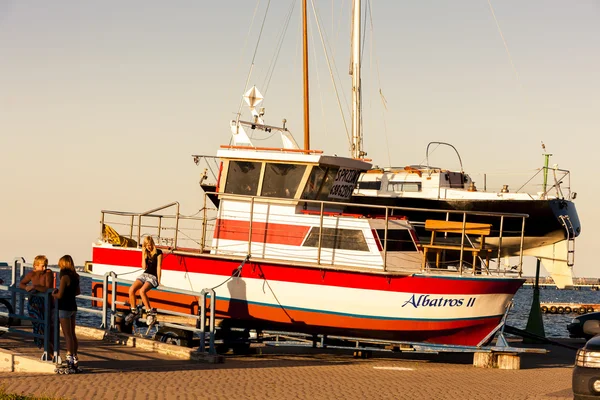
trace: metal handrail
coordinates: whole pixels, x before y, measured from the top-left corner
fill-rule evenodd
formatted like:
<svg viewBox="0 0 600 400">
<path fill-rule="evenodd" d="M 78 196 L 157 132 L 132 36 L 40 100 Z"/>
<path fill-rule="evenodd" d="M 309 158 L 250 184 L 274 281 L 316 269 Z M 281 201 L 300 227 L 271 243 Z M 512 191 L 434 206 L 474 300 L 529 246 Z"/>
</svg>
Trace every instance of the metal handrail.
<svg viewBox="0 0 600 400">
<path fill-rule="evenodd" d="M 15 258 L 12 269 L 14 278 L 11 285 L 0 285 L 0 290 L 7 290 L 14 294 L 21 294 L 20 306 L 23 306 L 23 295 L 46 296 L 45 320 L 38 320 L 22 313 L 8 313 L 0 312 L 0 316 L 4 316 L 43 323 L 45 327 L 45 335 L 40 335 L 20 329 L 8 327 L 9 328 L 0 327 L 2 331 L 14 332 L 21 335 L 32 337 L 40 337 L 44 339 L 44 353 L 41 360 L 47 361 L 53 359 L 56 364 L 61 364 L 59 350 L 59 326 L 57 301 L 51 297 L 53 288 L 42 294 L 31 293 L 17 287 L 16 273 L 17 269 L 22 271 L 26 268 L 33 268 L 33 264 L 22 262 L 23 257 Z M 160 290 L 199 297 L 199 308 L 195 327 L 186 325 L 169 323 L 162 323 L 163 325 L 199 333 L 201 338 L 201 346 L 197 351 L 205 352 L 206 320 L 209 319 L 209 349 L 208 353 L 212 355 L 216 354 L 214 342 L 215 338 L 215 311 L 216 295 L 214 289 L 204 289 L 199 292 L 162 286 Z M 91 296 L 80 294 L 77 298 L 95 301 L 102 303 L 102 310 L 78 305 L 78 311 L 83 311 L 101 315 L 101 323 L 100 327 L 109 331 L 116 329 L 115 317 L 117 304 L 126 304 L 122 302 L 117 302 L 117 282 L 126 282 L 131 285 L 132 280 L 118 278 L 117 274 L 111 271 L 103 276 L 103 290 L 102 297 Z M 50 313 L 50 307 L 51 301 L 54 306 L 53 316 L 54 320 L 54 357 L 49 359 Z M 161 313 L 175 316 L 194 317 L 193 315 L 169 310 L 157 309 Z M 79 276 L 98 278 L 98 275 L 78 271 Z M 110 302 L 108 300 L 109 284 L 112 294 Z M 47 267 L 54 272 L 59 270 L 55 267 Z M 210 310 L 207 317 L 207 306 Z M 14 302 L 12 310 L 16 309 Z"/>
<path fill-rule="evenodd" d="M 251 254 L 252 250 L 253 224 L 256 212 L 256 204 L 269 204 L 276 200 L 288 203 L 305 204 L 304 208 L 320 209 L 319 234 L 316 261 L 317 265 L 321 265 L 323 221 L 325 217 L 325 206 L 330 206 L 336 209 L 342 215 L 342 208 L 351 207 L 356 207 L 368 210 L 377 210 L 384 212 L 385 226 L 383 257 L 383 268 L 386 272 L 388 260 L 387 237 L 388 226 L 390 218 L 408 211 L 413 212 L 428 212 L 444 214 L 446 219 L 450 219 L 450 215 L 459 215 L 464 224 L 467 220 L 467 216 L 478 216 L 500 218 L 500 227 L 498 249 L 498 257 L 502 251 L 502 239 L 504 235 L 504 218 L 519 218 L 523 220 L 522 227 L 529 214 L 519 213 L 485 212 L 481 211 L 476 212 L 453 210 L 438 210 L 410 207 L 399 207 L 351 203 L 302 199 L 291 199 L 263 198 L 259 196 L 251 196 L 220 193 L 221 196 L 250 202 L 250 228 L 248 234 L 247 254 Z M 178 239 L 180 228 L 180 220 L 202 221 L 201 236 L 199 240 L 187 234 L 185 240 L 191 240 L 197 244 L 201 252 L 211 251 L 212 247 L 207 248 L 208 234 L 213 233 L 215 228 L 209 229 L 208 209 L 204 207 L 202 217 L 187 217 L 179 215 L 179 203 L 175 202 L 150 210 L 143 213 L 133 213 L 102 210 L 102 223 L 105 223 L 105 214 L 120 216 L 132 216 L 130 231 L 134 228 L 134 218 L 137 217 L 138 243 L 141 236 L 142 227 L 152 228 L 152 226 L 141 225 L 141 216 L 153 216 L 159 218 L 159 240 L 160 238 L 160 230 L 169 229 L 174 231 L 173 243 L 168 245 L 173 252 L 181 248 Z M 177 204 L 177 212 L 174 216 L 150 215 L 154 212 Z M 524 239 L 524 229 L 521 229 L 520 235 L 519 258 L 519 273 L 522 273 L 522 255 Z M 175 227 L 163 227 L 160 222 L 162 218 L 170 218 L 175 220 Z M 460 258 L 459 273 L 463 273 L 462 262 L 465 252 L 461 251 Z M 461 249 L 465 246 L 464 237 L 461 241 Z M 205 205 L 207 196 L 215 193 L 205 193 Z M 413 221 L 410 221 L 414 225 L 419 225 Z M 196 244 L 191 246 L 196 249 Z"/>
</svg>

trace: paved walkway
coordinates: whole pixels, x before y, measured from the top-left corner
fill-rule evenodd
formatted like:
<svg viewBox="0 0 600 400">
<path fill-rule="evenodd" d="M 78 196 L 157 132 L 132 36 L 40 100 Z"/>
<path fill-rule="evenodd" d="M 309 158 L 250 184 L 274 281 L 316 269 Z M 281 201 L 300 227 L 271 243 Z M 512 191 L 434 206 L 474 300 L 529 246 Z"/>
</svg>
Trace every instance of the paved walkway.
<svg viewBox="0 0 600 400">
<path fill-rule="evenodd" d="M 23 393 L 63 397 L 69 399 L 262 399 L 458 399 L 572 399 L 571 378 L 575 350 L 554 346 L 547 347 L 552 352 L 543 355 L 527 354 L 522 356 L 520 370 L 483 369 L 472 367 L 473 354 L 444 354 L 436 355 L 375 353 L 372 359 L 354 359 L 350 352 L 318 349 L 267 348 L 263 355 L 243 356 L 227 356 L 223 364 L 208 364 L 178 359 L 173 357 L 92 339 L 80 338 L 80 363 L 87 373 L 74 375 L 35 374 L 0 372 L 0 384 L 8 393 Z M 5 335 L 0 338 L 0 347 L 17 352 L 39 356 L 40 352 L 30 340 Z M 569 341 L 570 345 L 581 346 L 584 341 Z"/>
</svg>

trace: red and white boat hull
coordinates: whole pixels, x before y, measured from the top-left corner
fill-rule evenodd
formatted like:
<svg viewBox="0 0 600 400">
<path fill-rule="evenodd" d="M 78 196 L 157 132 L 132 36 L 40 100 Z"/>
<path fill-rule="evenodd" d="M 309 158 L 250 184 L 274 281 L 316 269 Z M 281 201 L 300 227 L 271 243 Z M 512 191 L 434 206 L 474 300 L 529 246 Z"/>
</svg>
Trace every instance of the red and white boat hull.
<svg viewBox="0 0 600 400">
<path fill-rule="evenodd" d="M 279 329 L 288 331 L 382 339 L 464 345 L 478 345 L 500 321 L 507 305 L 525 279 L 477 276 L 470 278 L 464 276 L 419 274 L 403 275 L 378 271 L 353 270 L 339 268 L 281 264 L 251 259 L 244 264 L 238 277 L 231 277 L 243 260 L 204 254 L 172 253 L 164 251 L 161 284 L 165 287 L 175 288 L 199 292 L 205 288 L 215 288 L 217 317 L 231 319 L 233 325 L 266 329 Z M 101 244 L 93 246 L 93 273 L 102 275 L 113 270 L 120 278 L 133 280 L 141 271 L 141 250 Z M 149 292 L 153 307 L 198 314 L 198 298 L 159 290 Z M 125 301 L 127 294 L 127 286 L 118 289 L 118 300 Z M 93 289 L 94 295 L 99 295 L 102 289 L 101 283 L 95 281 Z"/>
</svg>

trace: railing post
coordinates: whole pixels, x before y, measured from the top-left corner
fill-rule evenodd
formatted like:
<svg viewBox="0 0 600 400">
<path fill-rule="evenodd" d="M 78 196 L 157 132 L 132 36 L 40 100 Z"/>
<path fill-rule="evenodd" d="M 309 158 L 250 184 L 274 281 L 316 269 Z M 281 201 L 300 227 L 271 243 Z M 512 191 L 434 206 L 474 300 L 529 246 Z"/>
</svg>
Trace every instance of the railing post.
<svg viewBox="0 0 600 400">
<path fill-rule="evenodd" d="M 160 243 L 162 220 L 162 216 L 159 216 L 158 219 L 157 236 L 157 243 Z"/>
<path fill-rule="evenodd" d="M 57 300 L 55 300 L 52 298 L 54 302 L 53 313 L 54 322 L 53 326 L 54 334 L 54 362 L 58 365 L 62 363 L 60 356 L 60 346 L 59 348 L 60 343 L 59 320 L 59 316 Z"/>
<path fill-rule="evenodd" d="M 465 237 L 466 233 L 466 213 L 463 213 L 463 223 L 462 228 L 461 243 L 460 250 L 459 271 L 459 275 L 462 275 L 463 269 L 464 246 Z M 475 267 L 473 264 L 473 273 L 475 273 Z"/>
<path fill-rule="evenodd" d="M 141 231 L 142 221 L 141 223 L 142 216 L 140 215 L 138 215 L 138 226 L 137 239 L 138 247 L 141 247 Z"/>
<path fill-rule="evenodd" d="M 179 223 L 179 219 L 180 213 L 179 214 L 180 208 L 180 206 L 178 202 L 177 201 L 176 217 L 175 225 L 174 242 L 174 249 L 177 249 L 178 230 Z"/>
<path fill-rule="evenodd" d="M 253 197 L 251 198 L 250 211 L 249 229 L 248 246 L 248 255 L 252 254 L 252 230 L 253 226 L 254 208 L 255 198 Z"/>
<path fill-rule="evenodd" d="M 134 219 L 134 215 L 131 215 L 130 230 L 130 239 L 134 240 L 133 239 L 133 233 Z M 139 242 L 138 243 L 139 245 Z"/>
<path fill-rule="evenodd" d="M 324 208 L 324 204 L 322 201 L 320 204 L 320 215 L 319 236 L 318 245 L 317 264 L 320 265 L 321 263 L 322 241 L 323 231 L 323 220 Z M 332 257 L 332 261 L 333 263 L 333 259 Z"/>
<path fill-rule="evenodd" d="M 43 294 L 44 302 L 44 352 L 42 356 L 42 361 L 48 361 L 49 354 L 50 334 L 52 327 L 50 324 L 51 318 L 50 312 L 51 308 L 50 306 L 50 302 L 53 297 L 51 295 L 53 289 L 49 289 Z"/>
<path fill-rule="evenodd" d="M 206 293 L 203 289 L 201 292 L 200 309 L 200 321 L 197 322 L 197 326 L 199 324 L 201 325 L 196 327 L 200 330 L 200 341 L 199 352 L 205 352 L 205 337 L 206 331 L 205 333 L 206 325 Z"/>
<path fill-rule="evenodd" d="M 523 256 L 524 238 L 525 224 L 526 220 L 524 216 L 522 219 L 522 226 L 520 242 L 519 264 L 518 276 L 521 277 L 522 275 Z"/>
<path fill-rule="evenodd" d="M 101 329 L 105 328 L 106 330 L 107 326 L 106 324 L 107 318 L 107 308 L 108 294 L 107 290 L 108 286 L 108 279 L 109 273 L 105 273 L 103 277 L 103 281 L 102 304 L 102 319 L 100 327 Z"/>
<path fill-rule="evenodd" d="M 115 329 L 116 307 L 118 284 L 117 279 L 117 274 L 112 271 L 111 270 L 110 274 L 112 278 L 111 305 L 111 310 L 110 329 Z"/>
<path fill-rule="evenodd" d="M 503 214 L 500 218 L 500 228 L 498 244 L 498 250 L 497 265 L 498 275 L 500 275 L 501 254 L 502 243 L 503 237 L 504 221 L 504 217 Z M 506 270 L 504 270 L 504 275 L 506 275 Z"/>
<path fill-rule="evenodd" d="M 386 206 L 385 213 L 385 223 L 384 240 L 384 244 L 383 248 L 384 254 L 384 258 L 383 263 L 384 261 L 383 270 L 386 271 L 387 269 L 387 253 L 388 233 L 389 209 Z"/>
<path fill-rule="evenodd" d="M 210 329 L 209 336 L 209 355 L 216 355 L 216 350 L 214 345 L 215 329 L 215 310 L 216 298 L 214 289 L 206 289 L 210 294 L 210 305 L 209 328 Z"/>
<path fill-rule="evenodd" d="M 203 253 L 205 247 L 207 224 L 207 218 L 206 199 L 207 195 L 205 193 L 204 198 L 203 216 L 202 221 L 202 229 L 201 246 L 201 250 Z"/>
<path fill-rule="evenodd" d="M 105 215 L 103 211 L 101 211 L 101 229 L 100 236 L 103 240 L 104 238 L 104 229 Z"/>
</svg>

